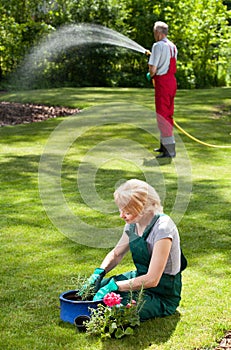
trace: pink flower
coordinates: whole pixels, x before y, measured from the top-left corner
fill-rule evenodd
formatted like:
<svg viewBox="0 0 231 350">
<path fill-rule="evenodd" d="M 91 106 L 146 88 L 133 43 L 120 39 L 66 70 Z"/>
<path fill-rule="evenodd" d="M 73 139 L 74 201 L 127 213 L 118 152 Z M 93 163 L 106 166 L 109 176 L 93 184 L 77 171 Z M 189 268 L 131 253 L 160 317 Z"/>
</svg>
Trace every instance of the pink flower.
<svg viewBox="0 0 231 350">
<path fill-rule="evenodd" d="M 126 308 L 129 308 L 136 305 L 136 301 L 135 300 L 131 300 L 131 303 L 128 303 L 126 306 Z"/>
<path fill-rule="evenodd" d="M 112 307 L 116 305 L 119 305 L 121 303 L 122 297 L 120 295 L 113 292 L 106 294 L 103 299 L 104 302 L 107 306 Z"/>
</svg>

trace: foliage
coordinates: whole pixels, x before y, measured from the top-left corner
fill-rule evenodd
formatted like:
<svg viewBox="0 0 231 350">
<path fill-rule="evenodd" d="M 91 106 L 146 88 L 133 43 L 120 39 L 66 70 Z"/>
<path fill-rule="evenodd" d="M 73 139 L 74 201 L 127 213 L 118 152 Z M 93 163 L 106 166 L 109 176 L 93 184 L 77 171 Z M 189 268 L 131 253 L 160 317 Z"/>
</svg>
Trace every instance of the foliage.
<svg viewBox="0 0 231 350">
<path fill-rule="evenodd" d="M 170 24 L 170 38 L 175 42 L 179 49 L 177 78 L 179 88 L 186 88 L 224 85 L 228 81 L 230 72 L 230 46 L 229 41 L 230 31 L 228 25 L 230 14 L 221 0 L 202 1 L 198 0 L 171 1 L 163 0 L 158 3 L 153 3 L 147 0 L 143 1 L 133 0 L 117 2 L 112 0 L 103 1 L 83 0 L 79 1 L 71 0 L 48 2 L 40 0 L 26 2 L 22 0 L 8 2 L 4 0 L 0 6 L 0 34 L 1 38 L 0 53 L 0 80 L 6 78 L 9 73 L 14 71 L 30 48 L 50 31 L 64 24 L 86 22 L 104 25 L 126 35 L 146 48 L 151 48 L 153 41 L 152 27 L 154 22 L 160 19 Z M 55 63 L 48 65 L 44 72 L 36 82 L 37 87 L 50 87 L 67 85 L 72 86 L 149 86 L 145 79 L 147 68 L 146 58 L 133 52 L 101 47 L 87 50 L 72 49 L 68 52 L 62 53 Z M 97 70 L 94 69 L 97 64 Z"/>
<path fill-rule="evenodd" d="M 201 0 L 187 1 L 176 2 L 174 7 L 166 7 L 160 11 L 165 14 L 165 21 L 170 24 L 170 33 L 171 37 L 176 44 L 179 50 L 178 61 L 178 71 L 177 75 L 178 85 L 181 88 L 217 86 L 225 84 L 226 74 L 225 72 L 230 64 L 226 50 L 229 45 L 230 29 L 228 26 L 228 20 L 230 17 L 230 12 L 227 11 L 221 0 L 199 1 Z M 181 13 L 181 16 L 176 16 L 177 13 Z"/>
<path fill-rule="evenodd" d="M 20 1 L 18 4 L 19 8 L 17 8 L 17 3 L 14 3 L 14 5 L 9 1 L 4 9 L 1 3 L 0 8 L 0 35 L 1 39 L 0 48 L 0 79 L 6 77 L 8 73 L 15 70 L 23 58 L 26 53 L 28 53 L 32 45 L 37 43 L 40 38 L 47 33 L 53 28 L 44 22 L 37 22 L 31 17 L 31 13 L 29 14 L 25 13 L 26 9 L 23 13 L 20 13 L 20 20 L 18 19 L 19 13 L 16 11 L 20 9 Z M 8 8 L 11 3 L 12 7 Z"/>
<path fill-rule="evenodd" d="M 99 304 L 97 309 L 91 309 L 91 316 L 90 321 L 86 322 L 87 333 L 91 335 L 98 335 L 102 338 L 109 338 L 113 337 L 117 338 L 121 338 L 126 335 L 132 335 L 134 332 L 133 328 L 140 325 L 139 311 L 141 310 L 143 302 L 142 301 L 142 289 L 138 294 L 138 298 L 136 302 L 133 298 L 133 293 L 131 292 L 130 298 L 130 302 L 125 305 L 124 306 L 121 302 L 122 299 L 119 294 L 112 292 L 106 295 L 103 300 L 105 305 Z"/>
<path fill-rule="evenodd" d="M 176 43 L 179 50 L 177 79 L 179 88 L 187 88 L 225 85 L 229 81 L 230 71 L 230 29 L 228 25 L 231 19 L 230 12 L 221 0 L 211 0 L 207 1 L 195 0 L 174 0 L 170 2 L 166 0 L 155 3 L 148 0 L 123 0 L 119 2 L 112 0 L 101 1 L 97 0 L 58 0 L 49 2 L 41 0 L 28 0 L 10 1 L 3 0 L 0 6 L 0 35 L 1 39 L 0 52 L 0 81 L 16 70 L 26 52 L 49 32 L 58 28 L 64 24 L 85 22 L 103 25 L 124 34 L 144 47 L 150 49 L 154 40 L 152 30 L 155 20 L 162 20 L 168 22 L 170 29 L 169 37 Z M 36 88 L 47 87 L 57 87 L 65 85 L 74 86 L 126 86 L 147 87 L 148 83 L 145 79 L 145 74 L 147 70 L 147 61 L 143 55 L 120 49 L 99 46 L 86 50 L 75 48 L 63 53 L 52 62 L 47 63 L 47 67 L 36 82 Z M 228 0 L 225 4 L 230 8 Z"/>
<path fill-rule="evenodd" d="M 94 286 L 90 285 L 88 282 L 89 276 L 78 274 L 77 276 L 72 278 L 72 282 L 75 286 L 75 290 L 77 290 L 76 297 L 82 298 L 80 299 L 83 301 L 92 300 L 93 297 L 95 293 Z M 79 291 L 81 291 L 81 295 L 80 296 Z"/>
</svg>

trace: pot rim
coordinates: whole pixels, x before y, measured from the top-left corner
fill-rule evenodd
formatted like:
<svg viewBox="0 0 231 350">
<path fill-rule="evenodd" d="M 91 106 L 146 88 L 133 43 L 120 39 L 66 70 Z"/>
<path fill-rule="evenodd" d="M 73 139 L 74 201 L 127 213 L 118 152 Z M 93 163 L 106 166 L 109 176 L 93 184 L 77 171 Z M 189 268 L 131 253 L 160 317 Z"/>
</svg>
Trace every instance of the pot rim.
<svg viewBox="0 0 231 350">
<path fill-rule="evenodd" d="M 77 327 L 78 326 L 77 322 L 77 318 L 78 319 L 84 318 L 84 319 L 89 321 L 90 320 L 90 316 L 86 315 L 80 315 L 76 317 L 75 316 L 74 323 Z"/>
<path fill-rule="evenodd" d="M 73 303 L 78 304 L 78 303 L 89 304 L 102 303 L 103 299 L 97 300 L 96 301 L 90 300 L 92 301 L 88 300 L 71 300 L 66 298 L 67 296 L 78 292 L 78 290 L 68 290 L 70 291 L 66 291 L 62 293 L 61 293 L 59 297 L 60 301 L 65 301 L 65 302 L 73 304 Z"/>
</svg>

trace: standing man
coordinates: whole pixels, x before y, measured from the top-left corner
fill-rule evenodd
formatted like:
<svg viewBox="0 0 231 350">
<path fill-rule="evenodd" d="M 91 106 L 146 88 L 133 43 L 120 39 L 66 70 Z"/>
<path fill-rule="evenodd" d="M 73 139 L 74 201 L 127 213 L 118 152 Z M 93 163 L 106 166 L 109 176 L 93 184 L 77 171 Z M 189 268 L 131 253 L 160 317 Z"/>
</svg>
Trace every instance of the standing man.
<svg viewBox="0 0 231 350">
<path fill-rule="evenodd" d="M 175 45 L 171 41 L 167 39 L 168 29 L 168 24 L 159 21 L 155 23 L 153 28 L 155 41 L 156 41 L 153 45 L 151 54 L 148 62 L 150 77 L 152 80 L 155 87 L 155 102 L 157 122 L 160 133 L 160 148 L 154 150 L 161 153 L 155 158 L 172 158 L 176 156 L 175 147 L 175 141 L 173 133 L 173 129 L 174 99 L 177 88 L 177 84 L 175 76 L 176 71 L 177 49 Z"/>
</svg>

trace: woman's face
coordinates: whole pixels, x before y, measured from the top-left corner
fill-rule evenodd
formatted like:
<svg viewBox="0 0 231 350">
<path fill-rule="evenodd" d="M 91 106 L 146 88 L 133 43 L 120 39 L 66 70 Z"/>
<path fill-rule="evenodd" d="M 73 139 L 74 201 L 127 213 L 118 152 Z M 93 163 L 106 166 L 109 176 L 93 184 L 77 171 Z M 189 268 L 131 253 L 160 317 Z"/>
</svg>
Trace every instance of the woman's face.
<svg viewBox="0 0 231 350">
<path fill-rule="evenodd" d="M 125 210 L 121 209 L 119 210 L 120 212 L 120 216 L 125 222 L 129 224 L 133 223 L 137 223 L 140 219 L 140 215 L 136 215 L 132 214 Z"/>
</svg>

